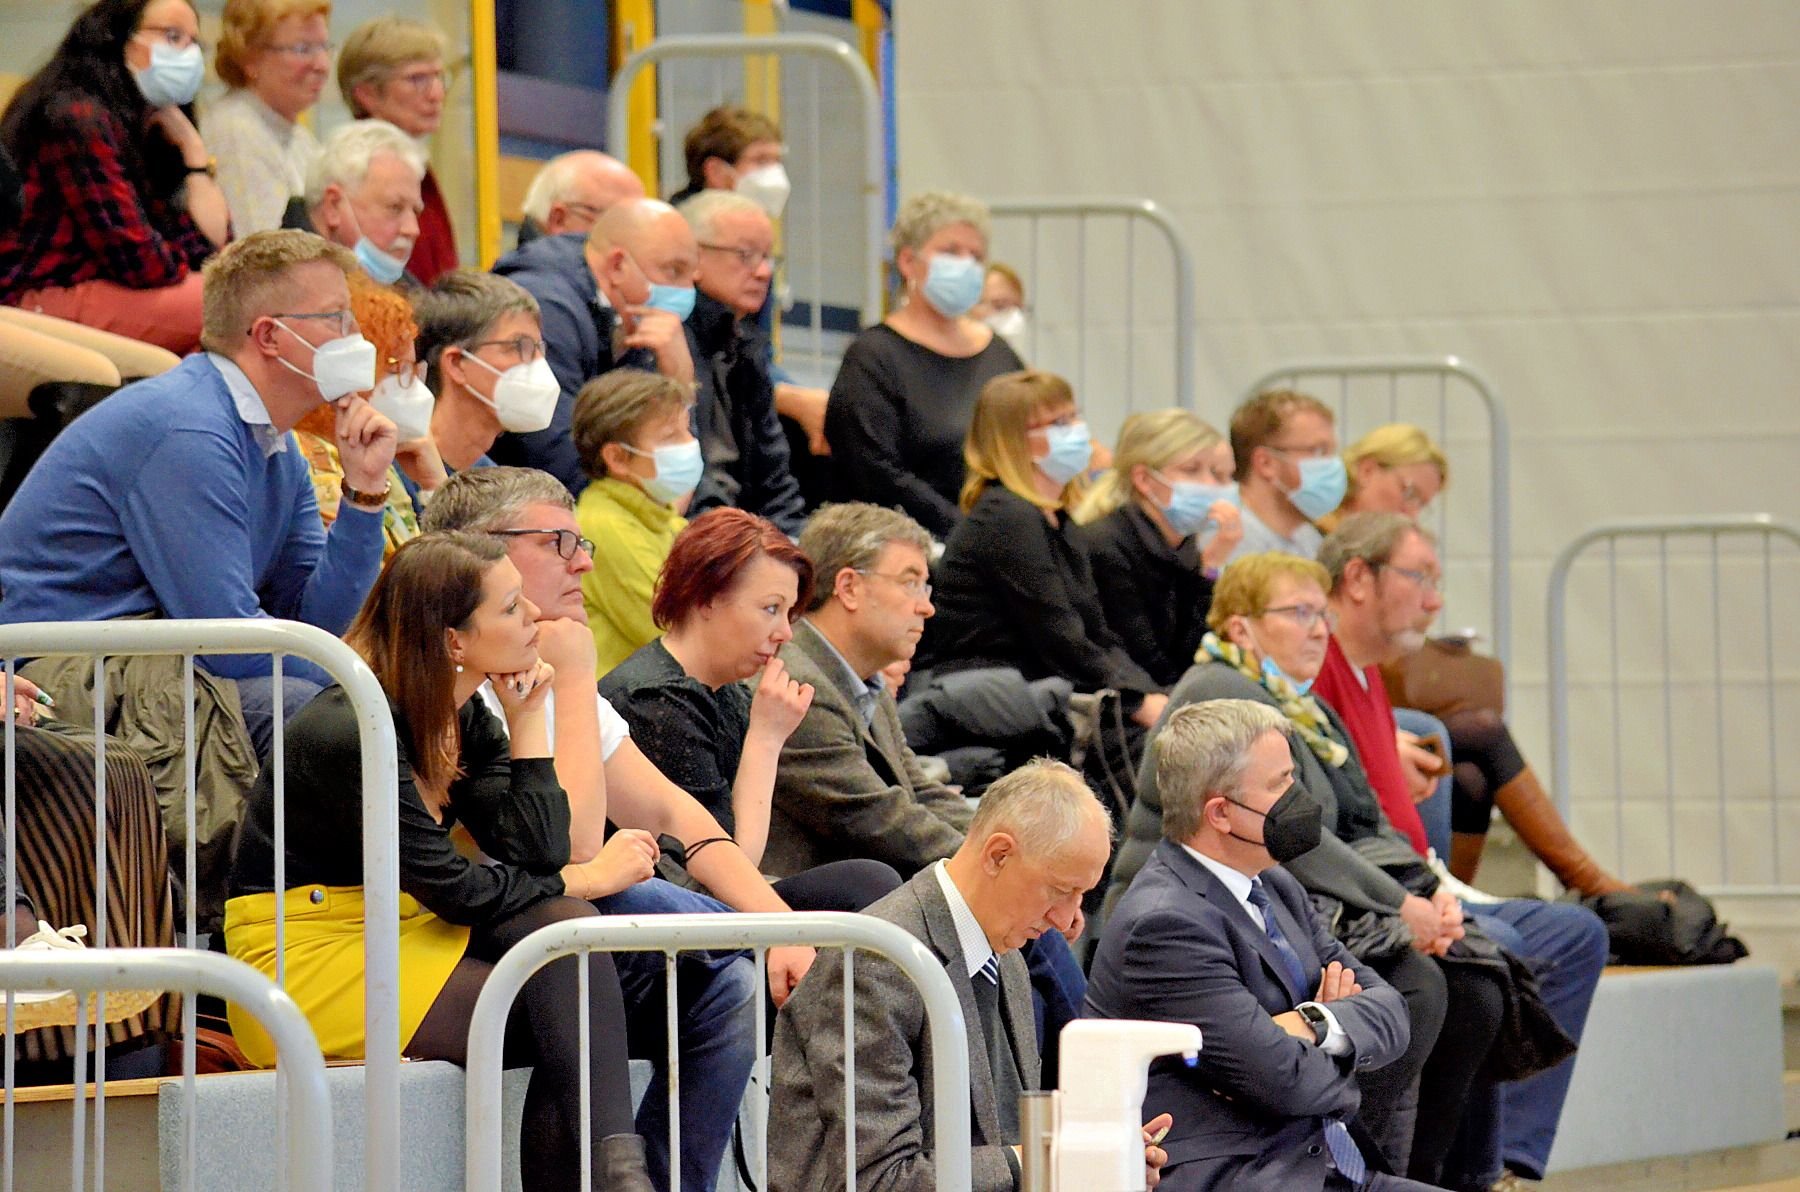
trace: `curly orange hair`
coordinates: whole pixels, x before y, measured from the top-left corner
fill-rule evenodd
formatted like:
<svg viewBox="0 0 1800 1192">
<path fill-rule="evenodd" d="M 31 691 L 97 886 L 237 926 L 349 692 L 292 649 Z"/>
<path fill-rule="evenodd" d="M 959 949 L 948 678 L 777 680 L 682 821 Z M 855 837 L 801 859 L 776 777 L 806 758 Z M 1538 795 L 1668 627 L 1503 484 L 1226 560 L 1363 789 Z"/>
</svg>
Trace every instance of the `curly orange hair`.
<svg viewBox="0 0 1800 1192">
<path fill-rule="evenodd" d="M 399 371 L 413 360 L 418 329 L 409 300 L 400 292 L 374 282 L 358 269 L 349 274 L 350 306 L 364 336 L 375 345 L 377 352 L 377 381 Z M 296 428 L 331 438 L 336 410 L 329 404 L 323 404 L 307 414 Z"/>
</svg>

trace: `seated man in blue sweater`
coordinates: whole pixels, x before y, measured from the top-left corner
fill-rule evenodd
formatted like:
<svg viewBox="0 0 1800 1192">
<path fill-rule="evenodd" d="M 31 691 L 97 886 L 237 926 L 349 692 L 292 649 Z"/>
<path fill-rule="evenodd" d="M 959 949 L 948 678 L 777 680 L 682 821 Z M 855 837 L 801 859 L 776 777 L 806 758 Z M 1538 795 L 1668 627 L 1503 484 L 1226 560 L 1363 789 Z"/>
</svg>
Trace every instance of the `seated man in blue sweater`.
<svg viewBox="0 0 1800 1192">
<path fill-rule="evenodd" d="M 349 252 L 310 233 L 282 230 L 254 234 L 225 247 L 204 268 L 202 351 L 164 375 L 125 387 L 70 425 L 46 450 L 0 518 L 0 624 L 155 616 L 170 618 L 282 618 L 305 621 L 338 635 L 346 628 L 378 574 L 385 542 L 382 520 L 396 428 L 359 395 L 373 386 L 376 354 L 351 315 L 345 274 L 358 266 Z M 328 534 L 322 527 L 306 460 L 291 445 L 289 430 L 322 401 L 337 403 L 336 440 L 344 470 L 343 502 Z M 203 660 L 207 670 L 238 683 L 246 723 L 260 755 L 269 751 L 275 695 L 267 656 L 215 655 Z M 284 662 L 283 706 L 290 715 L 329 679 L 319 667 L 291 658 Z"/>
<path fill-rule="evenodd" d="M 640 368 L 692 383 L 696 373 L 684 322 L 694 308 L 698 250 L 688 224 L 670 205 L 650 198 L 619 202 L 603 213 L 588 234 L 572 233 L 539 238 L 501 258 L 492 270 L 517 282 L 537 300 L 541 311 L 544 357 L 562 390 L 551 423 L 545 430 L 502 436 L 489 453 L 495 463 L 538 468 L 552 474 L 577 496 L 588 480 L 571 434 L 575 398 L 586 381 L 618 367 Z"/>
</svg>

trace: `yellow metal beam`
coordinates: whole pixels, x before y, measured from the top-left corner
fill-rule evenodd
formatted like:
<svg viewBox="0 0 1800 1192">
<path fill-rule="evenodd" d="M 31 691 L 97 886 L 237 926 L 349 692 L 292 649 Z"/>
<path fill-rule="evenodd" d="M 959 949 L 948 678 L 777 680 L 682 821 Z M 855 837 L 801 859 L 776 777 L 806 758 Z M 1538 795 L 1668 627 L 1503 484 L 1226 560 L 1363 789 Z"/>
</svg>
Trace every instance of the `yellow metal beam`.
<svg viewBox="0 0 1800 1192">
<path fill-rule="evenodd" d="M 500 253 L 502 224 L 499 197 L 499 127 L 497 107 L 497 55 L 493 0 L 470 0 L 470 43 L 472 62 L 478 260 L 482 268 L 490 267 Z"/>
<path fill-rule="evenodd" d="M 744 58 L 745 91 L 743 101 L 747 109 L 764 114 L 779 124 L 781 118 L 780 65 L 776 55 L 756 55 Z M 749 35 L 771 35 L 780 32 L 778 17 L 773 0 L 744 0 L 744 34 Z"/>
<path fill-rule="evenodd" d="M 861 51 L 866 63 L 879 85 L 882 75 L 880 64 L 880 36 L 885 28 L 885 16 L 878 0 L 852 0 L 852 21 L 859 30 Z"/>
<path fill-rule="evenodd" d="M 652 67 L 641 72 L 634 83 L 627 101 L 629 132 L 626 146 L 607 146 L 609 151 L 623 160 L 639 175 L 649 195 L 660 194 L 658 153 L 654 127 L 657 116 L 656 68 Z M 615 0 L 612 9 L 613 15 L 612 64 L 615 70 L 632 54 L 648 45 L 655 37 L 654 0 Z"/>
</svg>

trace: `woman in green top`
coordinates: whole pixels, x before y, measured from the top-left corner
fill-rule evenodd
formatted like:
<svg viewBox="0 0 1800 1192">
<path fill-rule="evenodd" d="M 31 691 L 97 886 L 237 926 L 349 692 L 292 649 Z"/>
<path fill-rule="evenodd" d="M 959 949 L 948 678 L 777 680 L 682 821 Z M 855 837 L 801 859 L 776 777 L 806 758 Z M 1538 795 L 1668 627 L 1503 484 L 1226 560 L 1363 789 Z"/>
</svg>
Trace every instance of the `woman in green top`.
<svg viewBox="0 0 1800 1192">
<path fill-rule="evenodd" d="M 582 490 L 575 510 L 582 535 L 594 543 L 594 568 L 582 577 L 584 602 L 597 648 L 597 672 L 602 675 L 660 634 L 649 613 L 655 583 L 676 536 L 687 524 L 684 514 L 704 470 L 700 446 L 690 429 L 691 386 L 661 375 L 633 369 L 617 369 L 587 383 L 578 394 L 572 425 L 574 442 L 592 483 Z"/>
</svg>

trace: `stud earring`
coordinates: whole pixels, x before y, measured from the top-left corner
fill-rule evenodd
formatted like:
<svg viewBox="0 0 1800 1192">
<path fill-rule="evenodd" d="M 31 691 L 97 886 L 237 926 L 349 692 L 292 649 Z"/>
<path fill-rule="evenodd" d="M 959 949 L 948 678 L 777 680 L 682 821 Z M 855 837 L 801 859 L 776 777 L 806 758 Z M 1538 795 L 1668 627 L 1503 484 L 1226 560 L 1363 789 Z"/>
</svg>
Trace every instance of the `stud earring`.
<svg viewBox="0 0 1800 1192">
<path fill-rule="evenodd" d="M 454 665 L 455 672 L 459 674 L 464 672 L 464 668 L 462 664 L 458 663 Z"/>
</svg>

